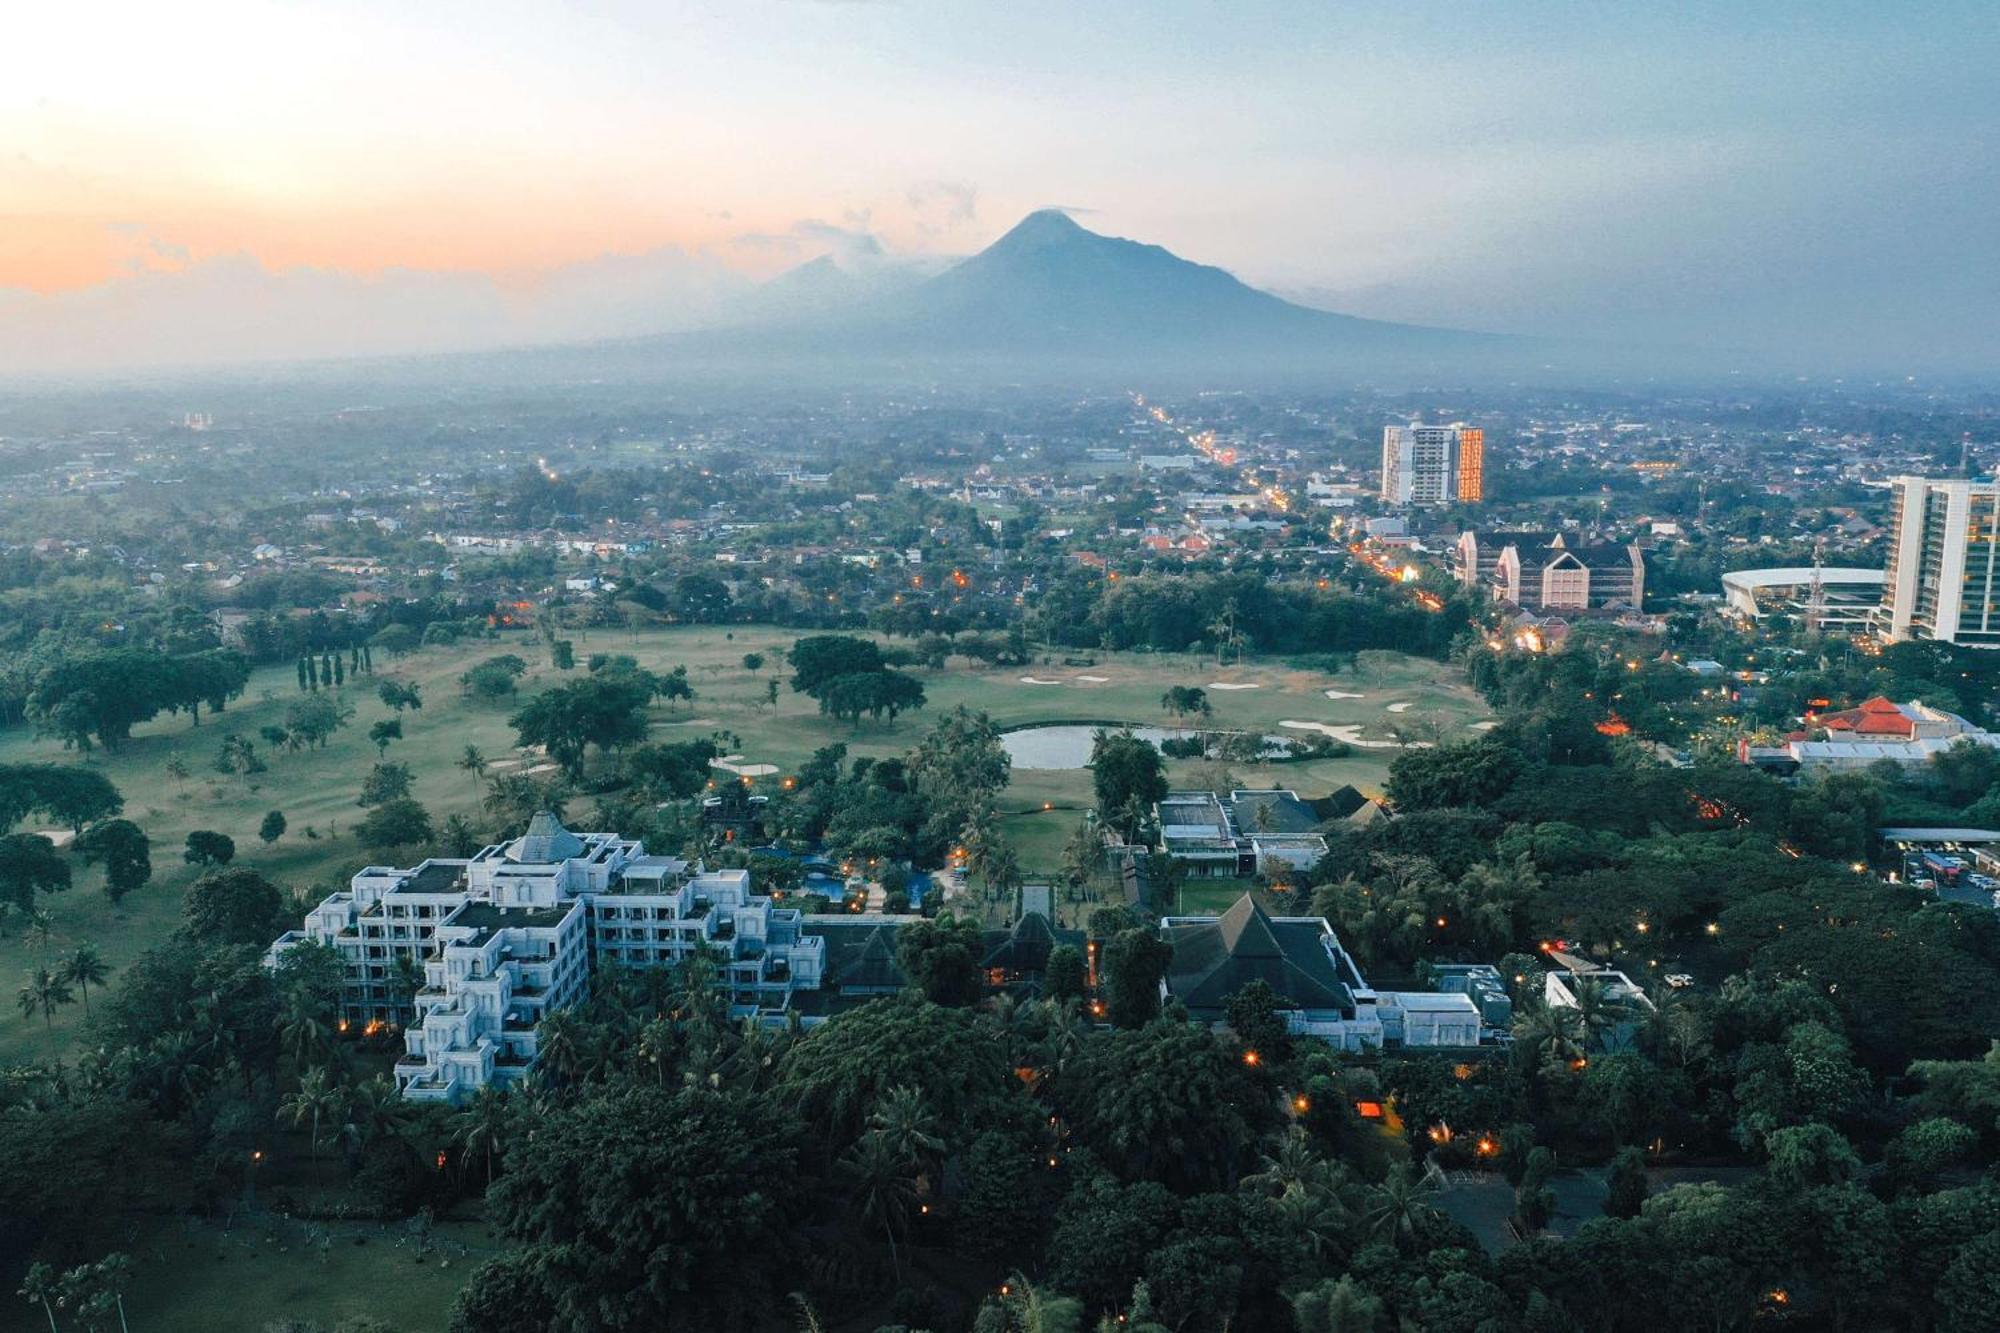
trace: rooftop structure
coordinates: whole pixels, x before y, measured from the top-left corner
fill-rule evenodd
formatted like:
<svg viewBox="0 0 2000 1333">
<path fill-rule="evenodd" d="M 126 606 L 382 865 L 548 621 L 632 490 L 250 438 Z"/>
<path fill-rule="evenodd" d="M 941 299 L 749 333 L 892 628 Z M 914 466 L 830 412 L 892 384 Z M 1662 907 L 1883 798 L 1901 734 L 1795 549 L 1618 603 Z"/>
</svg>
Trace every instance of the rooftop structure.
<svg viewBox="0 0 2000 1333">
<path fill-rule="evenodd" d="M 1174 791 L 1154 805 L 1154 818 L 1159 831 L 1157 850 L 1173 856 L 1187 874 L 1199 877 L 1225 878 L 1311 869 L 1326 854 L 1327 843 L 1317 830 L 1322 821 L 1319 814 L 1290 790 L 1235 790 L 1226 797 L 1214 792 Z"/>
<path fill-rule="evenodd" d="M 1739 760 L 1766 768 L 1792 773 L 1808 767 L 1822 770 L 1863 768 L 1883 760 L 1909 765 L 1921 765 L 1958 743 L 2000 748 L 2000 733 L 1987 732 L 1961 716 L 1914 701 L 1900 704 L 1879 695 L 1850 710 L 1807 716 L 1811 729 L 1825 731 L 1824 739 L 1814 739 L 1811 730 L 1795 734 L 1776 746 L 1752 746 L 1746 741 L 1739 744 Z"/>
<path fill-rule="evenodd" d="M 1162 994 L 1183 1004 L 1197 1021 L 1224 1022 L 1228 1000 L 1253 982 L 1263 981 L 1276 994 L 1292 1033 L 1316 1037 L 1342 1049 L 1404 1045 L 1427 1047 L 1477 1046 L 1483 1025 L 1478 1007 L 1466 995 L 1429 992 L 1377 992 L 1371 989 L 1328 922 L 1320 917 L 1273 917 L 1245 893 L 1223 915 L 1166 917 L 1160 926 L 1173 951 Z"/>
</svg>

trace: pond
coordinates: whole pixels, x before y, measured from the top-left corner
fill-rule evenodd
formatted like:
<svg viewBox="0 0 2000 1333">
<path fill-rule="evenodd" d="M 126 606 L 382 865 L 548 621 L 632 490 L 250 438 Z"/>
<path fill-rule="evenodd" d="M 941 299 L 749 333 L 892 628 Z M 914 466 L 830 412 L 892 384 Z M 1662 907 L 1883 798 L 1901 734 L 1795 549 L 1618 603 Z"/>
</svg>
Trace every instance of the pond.
<svg viewBox="0 0 2000 1333">
<path fill-rule="evenodd" d="M 1053 724 L 1023 728 L 1002 734 L 1000 739 L 1015 768 L 1026 770 L 1074 770 L 1088 767 L 1094 733 L 1103 727 L 1087 724 Z M 1280 735 L 1264 735 L 1261 756 L 1265 760 L 1283 758 L 1298 753 L 1299 738 Z M 1128 728 L 1132 734 L 1157 746 L 1169 739 L 1182 739 L 1203 734 L 1194 730 L 1182 731 L 1146 726 Z M 1230 734 L 1208 731 L 1212 747 L 1219 735 Z"/>
<path fill-rule="evenodd" d="M 1075 770 L 1087 767 L 1091 753 L 1094 733 L 1102 728 L 1090 725 L 1063 724 L 1025 728 L 1005 733 L 1000 738 L 1015 768 L 1031 770 Z M 1156 745 L 1178 734 L 1159 727 L 1137 727 L 1131 729 L 1135 735 Z"/>
</svg>

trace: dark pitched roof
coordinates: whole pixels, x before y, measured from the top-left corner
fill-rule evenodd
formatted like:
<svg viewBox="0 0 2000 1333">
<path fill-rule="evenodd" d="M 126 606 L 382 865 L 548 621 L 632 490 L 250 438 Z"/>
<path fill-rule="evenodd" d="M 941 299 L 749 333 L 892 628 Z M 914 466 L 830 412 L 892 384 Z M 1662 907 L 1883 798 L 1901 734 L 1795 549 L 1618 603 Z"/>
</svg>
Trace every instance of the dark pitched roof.
<svg viewBox="0 0 2000 1333">
<path fill-rule="evenodd" d="M 1245 791 L 1234 794 L 1231 801 L 1233 818 L 1237 829 L 1242 836 L 1251 836 L 1258 833 L 1289 834 L 1308 833 L 1315 830 L 1319 821 L 1313 810 L 1289 791 Z M 1259 809 L 1270 811 L 1264 820 L 1268 827 L 1260 827 L 1258 820 Z"/>
<path fill-rule="evenodd" d="M 1199 1017 L 1219 1017 L 1229 997 L 1253 981 L 1264 980 L 1285 1003 L 1297 1008 L 1351 1010 L 1352 998 L 1325 949 L 1319 922 L 1275 921 L 1246 893 L 1215 921 L 1171 927 L 1167 938 L 1174 952 L 1167 973 L 1168 992 Z"/>
<path fill-rule="evenodd" d="M 801 929 L 826 940 L 825 980 L 827 985 L 842 992 L 889 992 L 901 990 L 908 982 L 897 963 L 895 953 L 896 924 L 884 922 L 842 921 L 837 918 L 806 918 Z"/>
<path fill-rule="evenodd" d="M 1038 974 L 1045 971 L 1049 954 L 1059 943 L 1081 948 L 1084 936 L 1079 932 L 1055 929 L 1046 916 L 1038 912 L 1025 913 L 1009 930 L 990 930 L 983 933 L 984 954 L 980 966 L 985 969 L 1001 968 L 1018 974 Z"/>
</svg>

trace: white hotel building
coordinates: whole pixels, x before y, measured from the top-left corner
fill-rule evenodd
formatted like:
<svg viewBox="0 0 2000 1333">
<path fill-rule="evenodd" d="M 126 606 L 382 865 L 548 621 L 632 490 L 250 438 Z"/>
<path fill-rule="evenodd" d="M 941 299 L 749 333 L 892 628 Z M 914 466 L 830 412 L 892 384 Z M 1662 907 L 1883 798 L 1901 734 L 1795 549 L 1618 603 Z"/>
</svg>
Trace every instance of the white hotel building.
<svg viewBox="0 0 2000 1333">
<path fill-rule="evenodd" d="M 348 965 L 341 1022 L 369 1026 L 404 1021 L 405 1055 L 394 1068 L 399 1087 L 413 1099 L 459 1101 L 485 1085 L 510 1086 L 523 1078 L 537 1055 L 537 1026 L 545 1015 L 582 999 L 596 957 L 635 967 L 671 967 L 704 948 L 718 958 L 732 1017 L 783 1015 L 794 992 L 820 989 L 827 941 L 801 930 L 801 912 L 752 893 L 748 870 L 701 871 L 676 858 L 646 855 L 641 843 L 606 833 L 575 834 L 546 812 L 535 816 L 524 836 L 463 859 L 429 859 L 410 869 L 368 867 L 310 912 L 301 931 L 289 931 L 271 946 L 267 963 L 306 939 L 334 946 Z M 421 964 L 423 983 L 407 1006 L 396 976 L 399 957 Z"/>
</svg>

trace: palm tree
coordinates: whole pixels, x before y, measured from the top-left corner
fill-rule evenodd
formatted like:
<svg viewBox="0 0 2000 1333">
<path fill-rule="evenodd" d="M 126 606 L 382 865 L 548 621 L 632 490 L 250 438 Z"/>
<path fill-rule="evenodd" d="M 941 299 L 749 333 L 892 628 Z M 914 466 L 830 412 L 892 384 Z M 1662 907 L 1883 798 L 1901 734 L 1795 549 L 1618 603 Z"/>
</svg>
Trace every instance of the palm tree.
<svg viewBox="0 0 2000 1333">
<path fill-rule="evenodd" d="M 513 1114 L 506 1092 L 490 1085 L 479 1089 L 472 1100 L 457 1116 L 457 1140 L 469 1154 L 482 1154 L 486 1159 L 488 1188 L 493 1184 L 495 1155 L 503 1148 L 511 1129 Z"/>
<path fill-rule="evenodd" d="M 211 1071 L 200 1059 L 198 1038 L 190 1031 L 182 1029 L 161 1034 L 144 1048 L 144 1077 L 161 1103 L 167 1108 L 178 1109 L 193 1106 L 212 1081 Z"/>
<path fill-rule="evenodd" d="M 482 784 L 490 762 L 477 745 L 467 744 L 455 766 L 474 775 L 476 787 Z"/>
<path fill-rule="evenodd" d="M 18 992 L 18 1004 L 25 1018 L 31 1018 L 38 1009 L 42 1012 L 47 1029 L 52 1032 L 52 1015 L 55 1008 L 73 1002 L 74 995 L 67 981 L 44 965 L 35 968 Z"/>
<path fill-rule="evenodd" d="M 44 909 L 30 909 L 27 914 L 27 925 L 23 933 L 24 940 L 45 951 L 51 942 L 53 934 L 53 917 Z"/>
<path fill-rule="evenodd" d="M 395 1082 L 387 1076 L 378 1074 L 353 1088 L 347 1100 L 346 1117 L 343 1133 L 358 1149 L 385 1137 L 391 1137 L 401 1132 L 410 1121 L 411 1104 L 403 1098 Z"/>
<path fill-rule="evenodd" d="M 537 1063 L 542 1076 L 560 1085 L 573 1081 L 579 1071 L 582 1059 L 577 1021 L 566 1010 L 558 1010 L 542 1019 L 537 1029 Z"/>
<path fill-rule="evenodd" d="M 1601 978 L 1587 976 L 1576 979 L 1572 988 L 1574 1009 L 1586 1049 L 1602 1049 L 1609 1033 L 1618 1026 L 1625 1016 L 1625 1006 L 1611 996 L 1605 982 Z"/>
<path fill-rule="evenodd" d="M 311 1154 L 316 1172 L 322 1122 L 339 1117 L 347 1103 L 347 1089 L 331 1080 L 325 1067 L 314 1067 L 301 1076 L 299 1088 L 281 1102 L 278 1113 L 281 1120 L 289 1117 L 295 1129 L 309 1120 L 311 1124 Z"/>
<path fill-rule="evenodd" d="M 878 1131 L 863 1135 L 837 1165 L 840 1173 L 850 1184 L 851 1195 L 868 1221 L 881 1225 L 888 1242 L 897 1285 L 900 1286 L 900 1261 L 896 1241 L 896 1228 L 901 1224 L 914 1197 L 911 1180 L 912 1162 L 897 1152 L 885 1134 Z"/>
<path fill-rule="evenodd" d="M 290 994 L 276 1022 L 281 1041 L 293 1056 L 295 1064 L 302 1067 L 314 1056 L 323 1056 L 331 1041 L 332 1032 L 326 1020 L 325 1005 L 303 989 L 295 989 Z"/>
<path fill-rule="evenodd" d="M 671 1022 L 663 1018 L 655 1018 L 640 1027 L 635 1043 L 636 1054 L 640 1061 L 653 1067 L 659 1083 L 665 1085 L 678 1045 L 677 1033 Z"/>
<path fill-rule="evenodd" d="M 1322 1193 L 1332 1189 L 1331 1169 L 1303 1129 L 1294 1125 L 1275 1151 L 1261 1158 L 1259 1171 L 1242 1179 L 1243 1187 L 1281 1196 L 1299 1187 Z"/>
<path fill-rule="evenodd" d="M 1346 1210 L 1332 1193 L 1296 1184 L 1289 1187 L 1274 1201 L 1274 1205 L 1288 1226 L 1305 1242 L 1316 1258 L 1323 1258 L 1328 1251 L 1339 1245 L 1351 1221 Z"/>
<path fill-rule="evenodd" d="M 1517 1043 L 1534 1054 L 1539 1068 L 1559 1067 L 1581 1057 L 1584 1050 L 1580 1019 L 1575 1009 L 1543 1002 L 1532 1005 L 1516 1018 L 1513 1031 Z"/>
<path fill-rule="evenodd" d="M 1074 1298 L 1038 1289 L 1017 1270 L 1008 1280 L 1005 1299 L 1012 1327 L 1022 1333 L 1082 1333 L 1083 1304 Z"/>
<path fill-rule="evenodd" d="M 1363 1218 L 1372 1237 L 1388 1241 L 1400 1249 L 1415 1239 L 1417 1229 L 1432 1209 L 1428 1201 L 1435 1188 L 1432 1176 L 1415 1174 L 1406 1162 L 1394 1167 L 1384 1181 L 1368 1191 Z"/>
<path fill-rule="evenodd" d="M 103 985 L 108 976 L 109 968 L 93 945 L 86 942 L 78 945 L 61 961 L 59 974 L 64 981 L 78 985 L 81 989 L 81 996 L 88 1018 L 91 1014 L 88 992 L 90 985 Z"/>
<path fill-rule="evenodd" d="M 399 953 L 389 967 L 388 980 L 392 995 L 399 1008 L 410 1010 L 414 1015 L 414 997 L 426 984 L 424 965 L 408 953 Z"/>
<path fill-rule="evenodd" d="M 945 1149 L 937 1119 L 926 1103 L 920 1089 L 908 1086 L 896 1086 L 879 1096 L 869 1122 L 873 1131 L 884 1136 L 895 1153 L 920 1167 L 937 1159 Z"/>
<path fill-rule="evenodd" d="M 37 1262 L 30 1267 L 25 1276 L 23 1287 L 16 1293 L 32 1304 L 39 1303 L 44 1310 L 52 1333 L 57 1333 L 58 1329 L 53 1313 L 53 1304 L 62 1297 L 62 1282 L 58 1271 L 51 1265 L 45 1262 Z"/>
</svg>

